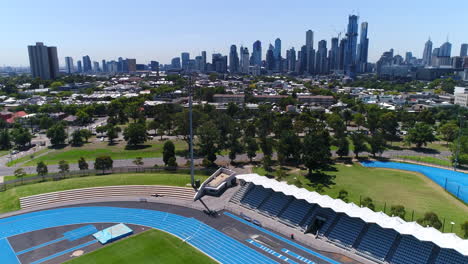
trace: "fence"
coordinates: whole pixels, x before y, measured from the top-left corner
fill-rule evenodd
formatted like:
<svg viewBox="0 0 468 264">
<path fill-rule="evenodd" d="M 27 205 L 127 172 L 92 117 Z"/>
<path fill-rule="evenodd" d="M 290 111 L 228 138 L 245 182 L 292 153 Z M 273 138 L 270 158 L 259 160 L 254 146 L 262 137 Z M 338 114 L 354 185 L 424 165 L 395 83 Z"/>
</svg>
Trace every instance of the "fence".
<svg viewBox="0 0 468 264">
<path fill-rule="evenodd" d="M 60 180 L 80 177 L 95 176 L 112 174 L 135 173 L 135 175 L 143 174 L 148 173 L 174 173 L 189 174 L 191 169 L 184 167 L 147 167 L 129 166 L 127 167 L 117 167 L 107 170 L 95 170 L 95 169 L 71 171 L 63 173 L 52 173 L 42 176 L 25 177 L 21 179 L 8 180 L 0 184 L 0 192 L 20 185 L 37 183 L 47 181 L 56 181 Z M 195 168 L 195 174 L 198 175 L 209 176 L 217 170 L 214 168 Z"/>
</svg>

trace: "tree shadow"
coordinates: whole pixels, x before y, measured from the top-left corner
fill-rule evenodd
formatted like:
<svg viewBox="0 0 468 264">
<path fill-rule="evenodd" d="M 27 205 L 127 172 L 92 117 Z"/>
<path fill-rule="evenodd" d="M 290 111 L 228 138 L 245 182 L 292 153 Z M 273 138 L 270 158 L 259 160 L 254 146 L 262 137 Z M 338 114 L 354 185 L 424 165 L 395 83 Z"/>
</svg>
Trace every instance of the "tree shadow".
<svg viewBox="0 0 468 264">
<path fill-rule="evenodd" d="M 125 148 L 125 150 L 140 150 L 144 149 L 149 148 L 152 146 L 150 145 L 126 145 Z"/>
<path fill-rule="evenodd" d="M 58 145 L 54 145 L 47 147 L 50 149 L 58 150 L 63 149 L 69 145 L 66 144 L 56 144 Z"/>
<path fill-rule="evenodd" d="M 317 190 L 318 189 L 322 187 L 330 188 L 336 184 L 334 181 L 336 177 L 336 175 L 329 174 L 322 171 L 318 172 L 316 172 L 309 174 L 305 175 L 306 178 L 310 180 L 310 183 L 307 185 Z"/>
<path fill-rule="evenodd" d="M 437 149 L 428 148 L 420 147 L 422 148 L 413 147 L 409 149 L 412 150 L 416 152 L 428 154 L 440 154 L 440 151 L 436 150 Z"/>
</svg>

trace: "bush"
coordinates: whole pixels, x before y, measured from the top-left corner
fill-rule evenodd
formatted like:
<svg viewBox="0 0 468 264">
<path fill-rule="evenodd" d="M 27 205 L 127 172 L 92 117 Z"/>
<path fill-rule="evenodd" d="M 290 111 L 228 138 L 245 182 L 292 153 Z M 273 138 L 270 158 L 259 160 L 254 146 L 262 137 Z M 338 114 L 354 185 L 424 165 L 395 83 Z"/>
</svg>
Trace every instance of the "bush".
<svg viewBox="0 0 468 264">
<path fill-rule="evenodd" d="M 461 223 L 461 228 L 464 232 L 464 238 L 468 238 L 468 221 L 465 221 L 462 225 Z"/>
<path fill-rule="evenodd" d="M 370 197 L 366 197 L 362 200 L 361 205 L 364 207 L 366 207 L 374 211 L 375 211 L 375 206 L 372 199 Z"/>
<path fill-rule="evenodd" d="M 390 210 L 391 214 L 391 215 L 399 217 L 403 219 L 405 219 L 406 211 L 405 212 L 405 207 L 401 205 L 392 205 Z"/>
<path fill-rule="evenodd" d="M 436 213 L 432 212 L 428 212 L 426 213 L 425 213 L 424 217 L 421 218 L 417 220 L 418 223 L 424 227 L 428 226 L 433 227 L 439 230 L 442 226 L 442 222 L 439 219 Z"/>
<path fill-rule="evenodd" d="M 345 202 L 349 202 L 348 197 L 348 192 L 345 190 L 343 189 L 339 191 L 338 196 L 337 198 L 343 200 Z"/>
</svg>

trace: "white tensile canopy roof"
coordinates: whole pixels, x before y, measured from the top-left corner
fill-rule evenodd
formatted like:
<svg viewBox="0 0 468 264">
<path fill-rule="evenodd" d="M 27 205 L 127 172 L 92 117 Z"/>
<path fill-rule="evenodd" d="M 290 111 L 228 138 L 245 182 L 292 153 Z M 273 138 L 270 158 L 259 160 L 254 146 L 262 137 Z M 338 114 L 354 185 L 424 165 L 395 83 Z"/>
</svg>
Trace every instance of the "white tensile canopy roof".
<svg viewBox="0 0 468 264">
<path fill-rule="evenodd" d="M 318 204 L 321 208 L 329 208 L 338 213 L 343 213 L 354 218 L 359 218 L 368 223 L 374 223 L 386 229 L 393 229 L 403 235 L 411 235 L 421 241 L 431 242 L 442 248 L 452 249 L 457 251 L 463 255 L 468 256 L 468 240 L 464 240 L 452 233 L 443 233 L 436 229 L 431 227 L 423 227 L 415 222 L 407 222 L 398 217 L 391 217 L 382 212 L 375 212 L 365 207 L 360 207 L 353 203 L 347 203 L 339 199 L 334 199 L 326 195 L 322 195 L 311 191 L 281 182 L 256 174 L 244 174 L 242 175 L 236 175 L 236 178 L 273 190 L 295 198 L 305 200 L 310 203 Z"/>
</svg>

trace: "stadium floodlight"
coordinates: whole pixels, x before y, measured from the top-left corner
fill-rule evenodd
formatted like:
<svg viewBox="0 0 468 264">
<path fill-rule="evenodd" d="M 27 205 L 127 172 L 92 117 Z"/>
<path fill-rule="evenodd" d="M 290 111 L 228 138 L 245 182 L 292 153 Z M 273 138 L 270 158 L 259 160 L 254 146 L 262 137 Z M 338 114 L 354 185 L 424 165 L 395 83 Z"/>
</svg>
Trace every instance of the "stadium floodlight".
<svg viewBox="0 0 468 264">
<path fill-rule="evenodd" d="M 189 99 L 189 136 L 190 142 L 189 140 L 190 150 L 190 171 L 191 185 L 197 192 L 197 187 L 195 183 L 194 174 L 194 164 L 193 143 L 193 99 L 192 97 L 193 95 L 192 76 L 190 73 L 189 78 L 189 83 L 188 87 Z"/>
</svg>

